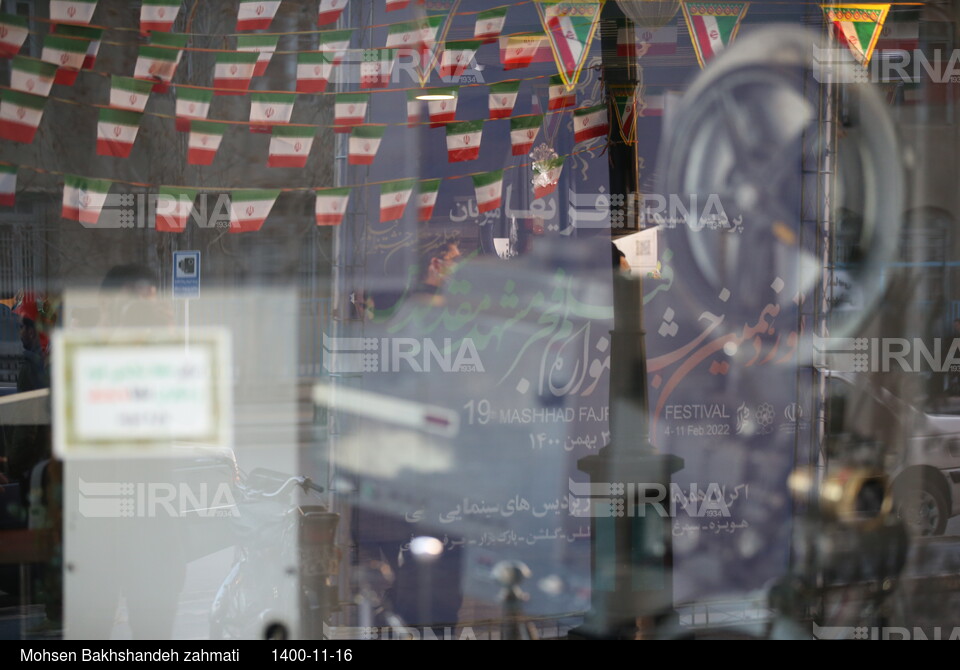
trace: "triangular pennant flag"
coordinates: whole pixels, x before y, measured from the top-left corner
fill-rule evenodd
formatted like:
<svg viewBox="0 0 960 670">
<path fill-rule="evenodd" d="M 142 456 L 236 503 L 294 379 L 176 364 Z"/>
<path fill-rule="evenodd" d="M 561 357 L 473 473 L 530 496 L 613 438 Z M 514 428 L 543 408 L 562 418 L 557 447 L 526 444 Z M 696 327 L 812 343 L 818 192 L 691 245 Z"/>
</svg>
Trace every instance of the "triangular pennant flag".
<svg viewBox="0 0 960 670">
<path fill-rule="evenodd" d="M 439 76 L 444 79 L 459 78 L 471 63 L 482 42 L 478 41 L 446 41 L 441 58 L 439 70 Z"/>
<path fill-rule="evenodd" d="M 432 0 L 425 6 L 426 16 L 419 19 L 420 31 L 419 48 L 421 52 L 420 61 L 416 69 L 421 87 L 427 87 L 431 73 L 438 62 L 437 45 L 445 42 L 452 23 L 452 17 L 456 16 L 461 0 Z"/>
<path fill-rule="evenodd" d="M 87 49 L 81 69 L 91 70 L 94 67 L 101 43 L 103 33 L 103 29 L 76 25 L 59 25 L 51 27 L 51 31 L 63 37 L 67 37 L 84 40 L 88 41 Z"/>
<path fill-rule="evenodd" d="M 420 122 L 422 106 L 423 101 L 420 99 L 421 91 L 415 89 L 407 90 L 407 120 L 408 126 L 412 126 Z"/>
<path fill-rule="evenodd" d="M 346 133 L 351 132 L 352 128 L 364 123 L 369 103 L 370 93 L 339 93 L 335 95 L 334 113 L 334 133 Z"/>
<path fill-rule="evenodd" d="M 527 67 L 532 63 L 549 62 L 553 60 L 552 52 L 549 45 L 549 41 L 545 34 L 530 34 L 528 35 L 517 35 L 501 36 L 499 41 L 500 53 L 500 61 L 505 71 Z"/>
<path fill-rule="evenodd" d="M 195 165 L 208 165 L 212 164 L 228 125 L 223 123 L 193 120 L 190 124 L 190 131 L 188 145 L 188 164 Z"/>
<path fill-rule="evenodd" d="M 347 207 L 351 188 L 327 188 L 316 190 L 316 204 L 315 208 L 316 222 L 317 226 L 340 225 Z"/>
<path fill-rule="evenodd" d="M 592 0 L 534 0 L 558 67 L 558 72 L 566 86 L 571 87 L 577 83 L 581 71 L 589 53 L 590 45 L 599 24 L 600 12 L 605 2 Z"/>
<path fill-rule="evenodd" d="M 150 32 L 170 32 L 179 13 L 181 2 L 177 0 L 143 0 L 141 5 L 140 26 L 141 33 L 146 34 Z"/>
<path fill-rule="evenodd" d="M 435 128 L 440 127 L 455 120 L 459 97 L 459 87 L 450 87 L 448 88 L 440 88 L 430 89 L 429 93 L 433 99 L 428 100 L 428 110 L 430 122 L 430 127 Z"/>
<path fill-rule="evenodd" d="M 681 5 L 683 13 L 698 60 L 702 67 L 734 41 L 742 21 L 749 7 L 748 2 L 683 2 Z"/>
<path fill-rule="evenodd" d="M 554 75 L 550 77 L 548 93 L 548 110 L 553 111 L 576 106 L 576 95 L 575 91 L 567 87 L 561 75 Z"/>
<path fill-rule="evenodd" d="M 178 85 L 176 92 L 176 118 L 175 125 L 177 130 L 181 132 L 189 132 L 191 120 L 204 120 L 208 118 L 210 106 L 213 96 L 213 90 L 188 87 Z"/>
<path fill-rule="evenodd" d="M 16 187 L 18 166 L 12 165 L 0 165 L 0 206 L 11 207 L 15 205 Z"/>
<path fill-rule="evenodd" d="M 421 31 L 427 21 L 408 21 L 389 25 L 386 41 L 386 47 L 392 49 L 416 49 L 419 51 L 421 43 Z"/>
<path fill-rule="evenodd" d="M 636 126 L 638 95 L 637 86 L 620 86 L 614 85 L 609 88 L 618 125 L 622 139 L 627 144 L 632 144 L 637 141 Z"/>
<path fill-rule="evenodd" d="M 820 6 L 827 20 L 833 27 L 834 34 L 839 42 L 846 44 L 859 64 L 868 66 L 890 8 L 890 4 L 825 4 Z"/>
<path fill-rule="evenodd" d="M 97 5 L 97 0 L 50 0 L 50 20 L 55 23 L 90 24 Z"/>
<path fill-rule="evenodd" d="M 360 89 L 386 88 L 390 83 L 396 59 L 396 51 L 392 49 L 372 49 L 363 51 L 363 61 L 360 66 Z"/>
<path fill-rule="evenodd" d="M 280 4 L 280 0 L 240 0 L 236 31 L 265 30 L 269 29 L 275 15 Z"/>
<path fill-rule="evenodd" d="M 508 118 L 512 115 L 515 105 L 521 81 L 517 79 L 498 82 L 490 85 L 488 98 L 489 118 L 494 119 Z"/>
<path fill-rule="evenodd" d="M 502 188 L 503 178 L 503 169 L 472 176 L 478 207 L 479 213 L 484 213 L 501 207 Z"/>
<path fill-rule="evenodd" d="M 112 108 L 138 112 L 144 111 L 153 87 L 153 83 L 135 78 L 112 75 L 111 80 L 110 105 Z"/>
<path fill-rule="evenodd" d="M 544 117 L 543 113 L 535 115 L 520 116 L 511 118 L 511 135 L 512 155 L 517 156 L 527 154 L 532 150 L 533 144 L 542 125 Z"/>
<path fill-rule="evenodd" d="M 473 37 L 486 43 L 493 42 L 499 38 L 504 25 L 508 6 L 504 6 L 496 8 L 478 13 L 475 23 Z"/>
<path fill-rule="evenodd" d="M 196 197 L 198 190 L 178 187 L 161 186 L 158 190 L 158 196 L 156 202 L 155 230 L 159 232 L 178 233 L 183 233 L 193 211 Z"/>
<path fill-rule="evenodd" d="M 251 190 L 247 191 L 234 191 L 231 195 L 231 208 L 230 233 L 254 232 L 261 229 L 281 191 L 279 190 Z"/>
<path fill-rule="evenodd" d="M 89 40 L 71 38 L 53 34 L 49 34 L 44 37 L 41 55 L 41 60 L 58 65 L 58 69 L 55 79 L 55 83 L 65 85 L 71 85 L 75 82 L 78 72 L 82 69 L 90 42 Z"/>
<path fill-rule="evenodd" d="M 291 126 L 283 126 L 279 125 L 273 127 L 269 151 L 268 167 L 289 167 L 302 168 L 306 166 L 315 136 L 315 129 L 311 127 Z"/>
<path fill-rule="evenodd" d="M 304 52 L 298 54 L 297 67 L 297 91 L 303 93 L 316 93 L 325 91 L 334 67 L 335 54 L 324 52 Z"/>
<path fill-rule="evenodd" d="M 100 108 L 97 132 L 97 155 L 125 158 L 129 157 L 138 134 L 142 113 L 106 108 Z"/>
<path fill-rule="evenodd" d="M 353 32 L 352 28 L 347 30 L 329 31 L 324 31 L 320 36 L 318 44 L 318 51 L 333 55 L 333 64 L 336 65 L 340 63 L 344 54 L 349 48 Z"/>
<path fill-rule="evenodd" d="M 565 157 L 558 157 L 536 162 L 535 167 L 536 174 L 533 179 L 534 193 L 534 199 L 542 198 L 554 192 L 557 187 Z"/>
<path fill-rule="evenodd" d="M 247 93 L 252 79 L 258 57 L 258 53 L 242 52 L 221 52 L 216 54 L 216 61 L 214 77 L 215 95 L 235 95 Z"/>
<path fill-rule="evenodd" d="M 480 149 L 484 120 L 478 120 L 446 124 L 446 137 L 449 162 L 458 162 L 478 159 Z"/>
<path fill-rule="evenodd" d="M 273 125 L 289 123 L 292 116 L 293 109 L 296 98 L 296 94 L 251 93 L 250 122 L 250 132 L 269 133 Z"/>
<path fill-rule="evenodd" d="M 3 91 L 0 101 L 0 138 L 23 143 L 31 143 L 40 124 L 47 98 L 14 90 Z"/>
<path fill-rule="evenodd" d="M 404 9 L 409 5 L 409 0 L 386 0 L 386 12 L 395 11 Z"/>
<path fill-rule="evenodd" d="M 154 83 L 154 91 L 160 93 L 165 92 L 173 78 L 182 57 L 182 49 L 186 46 L 187 35 L 170 33 L 151 33 L 151 44 L 140 46 L 134 72 L 134 78 L 150 81 Z"/>
<path fill-rule="evenodd" d="M 418 207 L 418 221 L 423 222 L 428 221 L 432 218 L 438 195 L 441 179 L 421 180 L 419 184 Z"/>
<path fill-rule="evenodd" d="M 278 36 L 265 35 L 240 35 L 237 39 L 237 50 L 243 52 L 255 52 L 259 54 L 257 62 L 254 71 L 254 77 L 262 76 L 266 71 L 273 54 L 276 50 L 278 41 Z"/>
<path fill-rule="evenodd" d="M 11 65 L 11 81 L 10 85 L 12 89 L 45 97 L 49 95 L 55 79 L 57 68 L 54 64 L 22 56 L 14 56 Z"/>
<path fill-rule="evenodd" d="M 18 54 L 29 33 L 29 26 L 27 18 L 10 14 L 0 13 L 0 57 L 10 57 Z"/>
<path fill-rule="evenodd" d="M 385 183 L 381 185 L 380 196 L 380 222 L 384 223 L 402 218 L 413 189 L 416 179 L 404 179 Z"/>
<path fill-rule="evenodd" d="M 605 137 L 609 134 L 608 107 L 604 104 L 574 110 L 574 118 L 575 144 L 601 137 Z"/>
<path fill-rule="evenodd" d="M 317 23 L 318 26 L 322 26 L 329 25 L 336 22 L 339 18 L 344 8 L 345 8 L 349 0 L 321 0 L 320 2 Z"/>
<path fill-rule="evenodd" d="M 359 126 L 352 129 L 349 140 L 348 165 L 369 165 L 373 163 L 385 131 L 385 126 Z"/>
<path fill-rule="evenodd" d="M 65 180 L 61 216 L 66 219 L 78 221 L 84 224 L 95 225 L 98 221 L 104 204 L 113 182 L 105 180 L 90 179 L 72 175 L 65 175 Z"/>
</svg>

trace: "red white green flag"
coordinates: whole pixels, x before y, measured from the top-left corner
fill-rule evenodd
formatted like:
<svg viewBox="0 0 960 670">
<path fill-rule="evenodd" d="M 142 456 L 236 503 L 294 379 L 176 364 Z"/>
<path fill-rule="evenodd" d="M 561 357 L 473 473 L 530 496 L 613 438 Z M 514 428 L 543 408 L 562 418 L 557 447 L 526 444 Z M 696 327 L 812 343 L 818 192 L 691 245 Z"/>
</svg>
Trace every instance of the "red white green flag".
<svg viewBox="0 0 960 670">
<path fill-rule="evenodd" d="M 344 8 L 347 6 L 348 0 L 322 0 L 320 1 L 317 25 L 322 26 L 333 24 L 338 20 Z"/>
<path fill-rule="evenodd" d="M 10 57 L 18 54 L 29 33 L 29 26 L 27 18 L 10 14 L 0 13 L 0 57 Z"/>
<path fill-rule="evenodd" d="M 469 66 L 482 42 L 478 41 L 453 41 L 445 43 L 440 63 L 439 74 L 440 78 L 459 78 Z"/>
<path fill-rule="evenodd" d="M 561 75 L 554 75 L 549 79 L 548 100 L 548 110 L 553 111 L 576 106 L 576 94 L 574 90 L 567 87 Z"/>
<path fill-rule="evenodd" d="M 458 162 L 478 159 L 481 143 L 484 120 L 478 120 L 446 124 L 446 137 L 449 162 Z"/>
<path fill-rule="evenodd" d="M 41 60 L 58 65 L 55 83 L 65 85 L 71 85 L 75 82 L 78 72 L 82 69 L 90 42 L 89 40 L 71 38 L 55 34 L 49 34 L 44 37 L 41 55 Z"/>
<path fill-rule="evenodd" d="M 527 67 L 532 63 L 549 62 L 553 60 L 548 38 L 543 34 L 532 34 L 530 35 L 517 35 L 501 36 L 499 42 L 501 63 L 505 71 Z"/>
<path fill-rule="evenodd" d="M 334 132 L 339 133 L 349 133 L 352 129 L 365 122 L 370 97 L 370 93 L 339 93 L 335 95 L 334 113 Z"/>
<path fill-rule="evenodd" d="M 249 89 L 258 58 L 258 53 L 242 52 L 219 52 L 216 56 L 216 62 L 214 76 L 215 95 L 236 95 L 246 93 Z"/>
<path fill-rule="evenodd" d="M 532 149 L 535 140 L 543 123 L 544 115 L 542 114 L 521 116 L 511 118 L 511 134 L 512 155 L 517 156 L 528 154 Z"/>
<path fill-rule="evenodd" d="M 150 82 L 130 77 L 124 77 L 117 75 L 111 75 L 110 107 L 135 112 L 143 112 L 149 100 L 150 94 L 154 85 Z"/>
<path fill-rule="evenodd" d="M 129 157 L 138 134 L 142 113 L 106 108 L 100 108 L 97 132 L 97 155 L 125 158 Z"/>
<path fill-rule="evenodd" d="M 81 69 L 91 70 L 94 67 L 101 43 L 103 33 L 103 29 L 77 25 L 56 25 L 51 27 L 51 31 L 62 37 L 67 37 L 76 39 L 87 40 L 88 44 Z"/>
<path fill-rule="evenodd" d="M 238 190 L 231 193 L 231 209 L 230 232 L 234 233 L 253 232 L 261 229 L 280 193 L 280 190 Z"/>
<path fill-rule="evenodd" d="M 17 180 L 18 166 L 14 165 L 0 165 L 0 206 L 4 206 L 11 207 L 15 205 L 16 185 Z"/>
<path fill-rule="evenodd" d="M 315 129 L 311 127 L 291 126 L 278 125 L 273 127 L 269 151 L 268 167 L 287 167 L 302 168 L 306 166 L 315 136 Z"/>
<path fill-rule="evenodd" d="M 386 11 L 393 11 L 405 9 L 409 5 L 409 0 L 386 0 Z"/>
<path fill-rule="evenodd" d="M 683 13 L 698 60 L 702 67 L 733 42 L 749 6 L 749 2 L 683 2 L 681 5 Z"/>
<path fill-rule="evenodd" d="M 663 117 L 665 104 L 664 97 L 662 93 L 657 94 L 644 92 L 644 95 L 638 98 L 637 105 L 637 118 L 650 117 Z"/>
<path fill-rule="evenodd" d="M 113 182 L 105 180 L 90 179 L 72 175 L 65 175 L 65 180 L 61 216 L 66 219 L 78 221 L 84 224 L 95 225 L 98 221 L 104 204 Z"/>
<path fill-rule="evenodd" d="M 435 128 L 440 127 L 455 120 L 459 97 L 459 87 L 442 88 L 430 89 L 429 93 L 440 99 L 432 99 L 428 101 L 428 108 L 429 118 L 431 123 L 430 127 Z"/>
<path fill-rule="evenodd" d="M 134 73 L 135 78 L 153 82 L 155 92 L 165 92 L 175 73 L 180 59 L 180 51 L 162 46 L 145 45 L 140 47 Z M 164 33 L 153 33 L 154 37 Z"/>
<path fill-rule="evenodd" d="M 422 180 L 419 184 L 419 194 L 417 199 L 418 207 L 418 221 L 423 222 L 428 221 L 432 218 L 438 195 L 441 179 L 433 179 L 429 180 Z"/>
<path fill-rule="evenodd" d="M 50 20 L 55 23 L 72 24 L 90 24 L 97 5 L 97 0 L 51 0 L 50 5 Z"/>
<path fill-rule="evenodd" d="M 351 188 L 327 188 L 316 190 L 316 203 L 315 208 L 316 222 L 317 226 L 340 225 L 347 207 Z"/>
<path fill-rule="evenodd" d="M 507 11 L 509 6 L 503 6 L 491 10 L 483 11 L 477 14 L 473 37 L 486 43 L 492 42 L 499 38 L 504 26 Z"/>
<path fill-rule="evenodd" d="M 420 98 L 421 92 L 415 89 L 407 90 L 407 120 L 408 126 L 413 126 L 420 122 L 423 102 Z"/>
<path fill-rule="evenodd" d="M 385 126 L 359 126 L 353 128 L 349 139 L 348 164 L 353 165 L 369 165 L 373 163 L 385 131 Z"/>
<path fill-rule="evenodd" d="M 333 70 L 335 54 L 325 52 L 305 52 L 298 54 L 297 69 L 297 91 L 303 93 L 315 93 L 325 91 Z"/>
<path fill-rule="evenodd" d="M 281 93 L 251 93 L 250 122 L 250 132 L 269 133 L 274 125 L 289 123 L 292 116 L 296 95 Z"/>
<path fill-rule="evenodd" d="M 161 186 L 158 190 L 158 196 L 156 202 L 155 229 L 159 232 L 180 233 L 184 231 L 193 211 L 195 200 L 198 190 L 179 187 Z"/>
<path fill-rule="evenodd" d="M 392 49 L 371 49 L 363 51 L 363 61 L 360 65 L 360 89 L 366 89 L 384 88 L 389 85 L 396 60 L 396 52 Z"/>
<path fill-rule="evenodd" d="M 14 90 L 3 91 L 0 101 L 0 138 L 23 143 L 31 143 L 40 124 L 47 98 Z"/>
<path fill-rule="evenodd" d="M 177 130 L 181 132 L 189 132 L 191 120 L 206 120 L 209 115 L 210 106 L 213 96 L 213 90 L 177 86 L 176 93 L 176 118 L 175 125 Z"/>
<path fill-rule="evenodd" d="M 380 194 L 380 223 L 401 219 L 416 183 L 414 179 L 404 179 L 385 183 L 381 185 Z"/>
<path fill-rule="evenodd" d="M 220 145 L 228 124 L 206 121 L 192 120 L 190 124 L 190 129 L 188 149 L 188 164 L 195 165 L 208 165 L 212 164 Z"/>
<path fill-rule="evenodd" d="M 533 179 L 534 193 L 534 199 L 542 198 L 555 192 L 560 176 L 565 157 L 558 157 L 535 163 L 538 169 Z"/>
<path fill-rule="evenodd" d="M 280 0 L 240 0 L 236 31 L 268 30 L 280 4 Z"/>
<path fill-rule="evenodd" d="M 276 36 L 264 35 L 241 35 L 237 37 L 237 50 L 243 52 L 254 52 L 258 53 L 258 57 L 253 75 L 255 77 L 261 76 L 265 73 L 270 62 L 273 54 L 276 50 L 279 37 Z"/>
<path fill-rule="evenodd" d="M 559 73 L 565 85 L 571 87 L 578 81 L 580 73 L 589 54 L 590 46 L 599 24 L 600 12 L 605 2 L 590 0 L 534 0 L 555 58 Z"/>
<path fill-rule="evenodd" d="M 821 6 L 827 20 L 833 27 L 834 34 L 838 41 L 846 45 L 853 54 L 857 62 L 865 66 L 869 64 L 871 57 L 882 32 L 885 21 L 890 8 L 890 4 L 825 4 Z"/>
<path fill-rule="evenodd" d="M 490 119 L 496 119 L 507 118 L 511 116 L 513 112 L 518 94 L 521 80 L 517 79 L 494 83 L 489 86 L 488 106 Z"/>
<path fill-rule="evenodd" d="M 318 45 L 318 51 L 327 53 L 333 55 L 333 64 L 336 65 L 340 63 L 344 54 L 349 48 L 353 32 L 352 28 L 347 30 L 329 31 L 325 31 L 320 34 Z"/>
<path fill-rule="evenodd" d="M 625 86 L 610 86 L 610 92 L 622 139 L 628 144 L 633 144 L 637 139 L 636 130 L 637 106 L 638 99 L 637 87 Z"/>
<path fill-rule="evenodd" d="M 57 68 L 54 64 L 22 56 L 14 56 L 11 65 L 11 89 L 45 97 L 49 95 L 55 79 Z"/>
<path fill-rule="evenodd" d="M 396 23 L 389 26 L 386 41 L 386 47 L 392 49 L 416 49 L 419 53 L 421 42 L 421 21 L 405 21 L 407 22 Z"/>
<path fill-rule="evenodd" d="M 484 213 L 501 207 L 503 176 L 503 169 L 472 176 L 479 212 Z"/>
<path fill-rule="evenodd" d="M 177 0 L 142 0 L 140 20 L 140 30 L 143 35 L 152 32 L 170 32 L 179 12 L 181 3 Z"/>
<path fill-rule="evenodd" d="M 601 137 L 606 137 L 609 133 L 608 110 L 606 104 L 578 109 L 574 111 L 575 144 Z"/>
</svg>

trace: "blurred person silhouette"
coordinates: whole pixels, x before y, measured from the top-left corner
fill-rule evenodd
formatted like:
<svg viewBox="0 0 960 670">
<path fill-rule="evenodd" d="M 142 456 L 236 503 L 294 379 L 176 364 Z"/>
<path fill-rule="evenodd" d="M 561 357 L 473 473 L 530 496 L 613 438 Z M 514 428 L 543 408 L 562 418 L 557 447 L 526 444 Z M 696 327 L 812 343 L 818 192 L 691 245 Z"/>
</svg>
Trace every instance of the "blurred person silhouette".
<svg viewBox="0 0 960 670">
<path fill-rule="evenodd" d="M 419 252 L 420 269 L 418 282 L 411 292 L 411 296 L 417 296 L 435 305 L 443 305 L 442 293 L 462 257 L 460 249 L 460 242 L 458 238 L 449 238 L 438 244 L 422 243 Z"/>
</svg>

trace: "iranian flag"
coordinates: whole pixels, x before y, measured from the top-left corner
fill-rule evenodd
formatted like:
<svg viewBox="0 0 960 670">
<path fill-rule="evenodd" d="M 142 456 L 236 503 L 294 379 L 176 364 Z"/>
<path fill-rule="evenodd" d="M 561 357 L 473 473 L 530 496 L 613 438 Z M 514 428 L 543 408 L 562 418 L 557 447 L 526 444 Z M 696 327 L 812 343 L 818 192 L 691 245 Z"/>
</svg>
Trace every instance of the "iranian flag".
<svg viewBox="0 0 960 670">
<path fill-rule="evenodd" d="M 172 80 L 179 62 L 179 50 L 163 47 L 146 45 L 140 47 L 137 60 L 135 66 L 134 77 L 143 80 L 153 82 L 155 91 L 162 92 L 166 91 L 168 85 Z"/>
<path fill-rule="evenodd" d="M 558 110 L 576 106 L 576 94 L 574 90 L 568 86 L 560 75 L 553 75 L 549 81 L 548 110 Z"/>
<path fill-rule="evenodd" d="M 71 38 L 53 34 L 49 34 L 44 37 L 41 60 L 58 65 L 55 83 L 71 86 L 75 82 L 78 72 L 83 66 L 90 43 L 89 40 Z"/>
<path fill-rule="evenodd" d="M 18 166 L 12 165 L 0 165 L 0 206 L 5 206 L 10 207 L 15 206 L 16 186 Z"/>
<path fill-rule="evenodd" d="M 177 130 L 181 132 L 190 132 L 191 120 L 204 120 L 208 118 L 210 106 L 213 96 L 213 90 L 195 88 L 178 85 L 176 91 L 176 118 L 175 125 Z"/>
<path fill-rule="evenodd" d="M 550 159 L 537 163 L 541 168 L 537 173 L 533 180 L 534 190 L 534 198 L 537 199 L 545 197 L 556 191 L 565 157 L 559 157 Z"/>
<path fill-rule="evenodd" d="M 413 189 L 416 179 L 405 179 L 382 184 L 380 191 L 380 223 L 392 221 L 402 218 Z"/>
<path fill-rule="evenodd" d="M 292 116 L 293 109 L 296 98 L 296 94 L 251 93 L 250 132 L 269 133 L 273 125 L 289 123 Z"/>
<path fill-rule="evenodd" d="M 546 35 L 541 34 L 519 35 L 501 36 L 499 41 L 500 53 L 500 60 L 505 71 L 527 67 L 532 63 L 550 62 L 553 58 Z"/>
<path fill-rule="evenodd" d="M 258 57 L 253 75 L 255 77 L 261 76 L 265 73 L 270 62 L 273 54 L 276 50 L 279 37 L 275 36 L 262 35 L 240 35 L 237 39 L 237 50 L 243 52 L 254 52 L 258 53 Z"/>
<path fill-rule="evenodd" d="M 607 136 L 609 132 L 608 113 L 607 106 L 603 104 L 574 110 L 574 116 L 575 144 L 598 138 Z"/>
<path fill-rule="evenodd" d="M 352 28 L 347 30 L 329 31 L 324 31 L 320 36 L 318 44 L 318 51 L 334 55 L 333 56 L 332 64 L 336 65 L 340 63 L 344 54 L 349 48 L 353 32 Z"/>
<path fill-rule="evenodd" d="M 389 85 L 395 62 L 395 50 L 389 49 L 364 50 L 363 61 L 360 65 L 360 89 L 384 88 Z"/>
<path fill-rule="evenodd" d="M 334 66 L 334 54 L 322 52 L 305 52 L 298 54 L 297 69 L 297 91 L 303 93 L 315 93 L 325 91 Z"/>
<path fill-rule="evenodd" d="M 112 108 L 138 112 L 144 111 L 153 87 L 153 83 L 135 78 L 112 75 L 111 80 L 110 105 Z"/>
<path fill-rule="evenodd" d="M 194 120 L 190 122 L 190 131 L 188 145 L 188 164 L 195 165 L 211 165 L 215 157 L 222 140 L 223 135 L 227 128 L 227 124 L 215 122 Z"/>
<path fill-rule="evenodd" d="M 183 232 L 193 211 L 195 199 L 199 190 L 176 187 L 169 187 L 161 186 L 158 191 L 158 196 L 156 202 L 156 208 L 155 229 L 159 232 L 179 233 Z"/>
<path fill-rule="evenodd" d="M 565 83 L 571 84 L 576 82 L 589 52 L 589 47 L 599 24 L 600 11 L 604 3 L 587 0 L 539 0 L 535 4 L 552 47 L 560 75 Z"/>
<path fill-rule="evenodd" d="M 623 86 L 617 87 L 613 86 L 610 90 L 621 136 L 626 143 L 631 144 L 636 141 L 637 95 L 637 87 Z"/>
<path fill-rule="evenodd" d="M 142 117 L 142 113 L 106 108 L 100 108 L 97 137 L 97 155 L 125 158 L 129 157 L 136 139 Z"/>
<path fill-rule="evenodd" d="M 235 233 L 251 232 L 259 230 L 267 218 L 280 192 L 279 190 L 250 190 L 248 191 L 234 191 L 231 196 L 231 209 L 230 232 Z"/>
<path fill-rule="evenodd" d="M 97 5 L 97 0 L 51 0 L 50 5 L 50 20 L 55 23 L 74 24 L 90 24 Z"/>
<path fill-rule="evenodd" d="M 433 179 L 429 180 L 422 180 L 419 185 L 419 193 L 417 201 L 418 205 L 418 221 L 423 222 L 428 221 L 432 218 L 438 195 L 441 179 Z"/>
<path fill-rule="evenodd" d="M 303 168 L 308 160 L 315 134 L 315 129 L 311 127 L 285 126 L 278 125 L 273 127 L 269 151 L 268 167 L 288 167 Z"/>
<path fill-rule="evenodd" d="M 13 90 L 3 91 L 0 101 L 0 138 L 23 143 L 32 143 L 42 118 L 43 108 L 48 98 Z"/>
<path fill-rule="evenodd" d="M 511 120 L 511 134 L 512 155 L 516 156 L 528 154 L 532 149 L 533 144 L 542 125 L 544 117 L 543 114 L 514 117 Z"/>
<path fill-rule="evenodd" d="M 385 126 L 359 126 L 353 128 L 349 140 L 349 146 L 348 165 L 369 165 L 373 163 L 385 131 Z"/>
<path fill-rule="evenodd" d="M 428 111 L 432 129 L 439 127 L 455 120 L 459 97 L 459 87 L 431 89 L 430 94 L 441 99 L 432 99 L 428 101 Z"/>
<path fill-rule="evenodd" d="M 151 32 L 170 32 L 180 10 L 180 2 L 173 0 L 142 0 L 140 20 L 140 30 L 143 35 Z"/>
<path fill-rule="evenodd" d="M 681 5 L 695 51 L 701 67 L 716 56 L 734 40 L 749 6 L 747 2 L 685 2 Z"/>
<path fill-rule="evenodd" d="M 490 119 L 496 119 L 507 118 L 511 116 L 516 102 L 521 81 L 517 79 L 494 83 L 489 86 L 488 106 Z"/>
<path fill-rule="evenodd" d="M 240 31 L 259 30 L 268 30 L 280 4 L 280 0 L 240 0 L 236 30 Z"/>
<path fill-rule="evenodd" d="M 48 96 L 53 85 L 57 70 L 57 66 L 51 63 L 22 56 L 14 56 L 11 65 L 11 81 L 10 85 L 12 89 L 45 97 Z"/>
<path fill-rule="evenodd" d="M 408 126 L 413 126 L 420 122 L 421 115 L 422 101 L 418 96 L 422 93 L 416 89 L 412 89 L 407 91 L 407 120 Z"/>
<path fill-rule="evenodd" d="M 484 120 L 478 120 L 447 124 L 446 137 L 449 162 L 456 162 L 476 160 L 479 156 Z"/>
<path fill-rule="evenodd" d="M 321 0 L 320 2 L 317 23 L 318 26 L 322 26 L 329 25 L 336 22 L 339 18 L 344 8 L 346 7 L 348 0 Z"/>
<path fill-rule="evenodd" d="M 395 24 L 389 25 L 386 41 L 386 47 L 393 49 L 415 49 L 419 50 L 421 43 L 421 23 L 418 21 L 408 21 Z"/>
<path fill-rule="evenodd" d="M 90 179 L 72 175 L 65 175 L 65 181 L 61 217 L 67 219 L 93 225 L 98 222 L 103 206 L 111 188 L 112 182 L 105 180 Z"/>
<path fill-rule="evenodd" d="M 338 93 L 335 97 L 335 105 L 334 132 L 339 133 L 350 133 L 352 128 L 363 123 L 366 117 L 370 94 Z"/>
<path fill-rule="evenodd" d="M 217 54 L 214 77 L 215 95 L 237 95 L 247 93 L 258 59 L 258 53 L 242 52 L 222 52 Z"/>
<path fill-rule="evenodd" d="M 676 54 L 678 37 L 676 25 L 654 29 L 644 28 L 638 33 L 635 24 L 624 21 L 618 22 L 617 45 L 617 56 L 624 58 L 636 58 L 646 56 L 653 56 L 672 55 Z"/>
<path fill-rule="evenodd" d="M 479 212 L 484 213 L 501 207 L 501 199 L 503 180 L 503 170 L 499 169 L 491 172 L 475 175 L 472 177 L 474 185 Z"/>
<path fill-rule="evenodd" d="M 386 0 L 386 11 L 393 11 L 405 9 L 409 5 L 409 0 Z"/>
<path fill-rule="evenodd" d="M 10 14 L 0 13 L 0 57 L 10 57 L 18 54 L 29 33 L 28 21 L 27 18 Z"/>
<path fill-rule="evenodd" d="M 86 51 L 81 69 L 85 69 L 90 70 L 94 67 L 99 50 L 103 33 L 103 29 L 76 25 L 56 25 L 51 27 L 51 33 L 55 32 L 58 36 L 84 40 L 88 42 Z"/>
<path fill-rule="evenodd" d="M 499 37 L 502 31 L 505 21 L 508 5 L 494 9 L 485 11 L 478 13 L 475 24 L 473 37 L 486 43 L 496 41 Z"/>
<path fill-rule="evenodd" d="M 478 41 L 453 41 L 445 43 L 440 63 L 439 74 L 440 78 L 459 78 L 470 64 L 482 42 Z"/>
<path fill-rule="evenodd" d="M 637 103 L 637 117 L 663 117 L 665 103 L 663 94 L 658 94 L 644 95 Z"/>
<path fill-rule="evenodd" d="M 865 66 L 869 64 L 874 49 L 883 29 L 890 5 L 841 4 L 837 5 L 820 5 L 827 20 L 833 27 L 834 34 L 838 41 L 846 45 L 859 63 Z"/>
<path fill-rule="evenodd" d="M 315 207 L 316 221 L 317 226 L 340 225 L 347 207 L 351 188 L 327 188 L 316 190 L 316 203 Z"/>
</svg>

